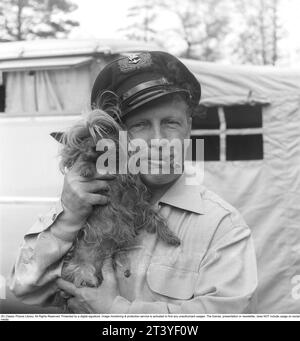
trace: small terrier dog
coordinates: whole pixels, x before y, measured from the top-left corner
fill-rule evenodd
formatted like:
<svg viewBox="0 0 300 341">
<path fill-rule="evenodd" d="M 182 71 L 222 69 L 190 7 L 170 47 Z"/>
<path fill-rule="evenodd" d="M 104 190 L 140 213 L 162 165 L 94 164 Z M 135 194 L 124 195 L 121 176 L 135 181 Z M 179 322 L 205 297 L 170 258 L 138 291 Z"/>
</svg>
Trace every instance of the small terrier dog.
<svg viewBox="0 0 300 341">
<path fill-rule="evenodd" d="M 71 282 L 77 287 L 99 287 L 103 279 L 101 271 L 104 259 L 109 256 L 113 258 L 120 250 L 135 245 L 137 236 L 140 231 L 144 230 L 150 233 L 156 233 L 161 240 L 171 245 L 178 246 L 181 242 L 168 227 L 166 222 L 149 202 L 151 194 L 138 175 L 128 174 L 116 174 L 116 178 L 109 181 L 109 203 L 104 206 L 98 205 L 94 206 L 93 210 L 82 229 L 78 233 L 72 247 L 65 257 L 62 273 L 62 278 Z M 123 130 L 121 124 L 105 111 L 97 109 L 90 112 L 86 120 L 72 127 L 68 132 L 63 134 L 60 142 L 62 142 L 61 161 L 60 165 L 62 172 L 71 168 L 79 158 L 79 169 L 80 175 L 88 179 L 94 177 L 96 170 L 96 160 L 102 153 L 96 150 L 97 141 L 104 138 L 113 140 L 118 148 L 119 131 Z"/>
</svg>

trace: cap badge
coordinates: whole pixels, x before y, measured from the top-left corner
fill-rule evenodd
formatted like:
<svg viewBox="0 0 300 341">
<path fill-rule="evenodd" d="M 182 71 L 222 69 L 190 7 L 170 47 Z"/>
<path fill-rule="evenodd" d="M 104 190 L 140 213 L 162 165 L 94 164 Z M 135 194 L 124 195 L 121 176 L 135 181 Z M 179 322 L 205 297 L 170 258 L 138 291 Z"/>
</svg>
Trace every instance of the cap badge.
<svg viewBox="0 0 300 341">
<path fill-rule="evenodd" d="M 138 56 L 140 55 L 134 54 L 133 54 L 129 56 L 128 59 L 129 61 L 127 62 L 131 64 L 135 64 L 140 63 L 138 62 L 142 59 Z"/>
<path fill-rule="evenodd" d="M 146 68 L 152 65 L 152 59 L 150 53 L 143 53 L 139 54 L 132 54 L 125 58 L 118 61 L 120 72 L 125 73 L 126 73 L 137 70 L 142 68 Z"/>
</svg>

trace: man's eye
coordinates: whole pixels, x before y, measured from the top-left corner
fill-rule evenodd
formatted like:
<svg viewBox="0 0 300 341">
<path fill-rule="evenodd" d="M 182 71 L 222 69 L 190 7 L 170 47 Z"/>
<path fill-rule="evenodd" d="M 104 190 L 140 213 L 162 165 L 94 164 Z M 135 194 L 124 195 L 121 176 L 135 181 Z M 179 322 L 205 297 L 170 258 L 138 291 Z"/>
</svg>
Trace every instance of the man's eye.
<svg viewBox="0 0 300 341">
<path fill-rule="evenodd" d="M 142 122 L 138 123 L 137 123 L 133 125 L 130 127 L 131 129 L 134 128 L 139 128 L 144 126 L 145 124 Z"/>
<path fill-rule="evenodd" d="M 179 125 L 179 122 L 178 121 L 170 120 L 166 122 L 168 125 Z"/>
</svg>

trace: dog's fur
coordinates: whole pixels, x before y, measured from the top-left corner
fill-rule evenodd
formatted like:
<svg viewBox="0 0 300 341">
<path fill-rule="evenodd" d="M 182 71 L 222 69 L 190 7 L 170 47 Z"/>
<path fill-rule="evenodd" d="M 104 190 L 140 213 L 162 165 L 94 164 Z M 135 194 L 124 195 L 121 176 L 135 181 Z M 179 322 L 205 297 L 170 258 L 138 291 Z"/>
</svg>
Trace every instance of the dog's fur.
<svg viewBox="0 0 300 341">
<path fill-rule="evenodd" d="M 79 232 L 71 250 L 65 257 L 62 274 L 64 279 L 74 283 L 76 287 L 88 286 L 95 287 L 101 285 L 102 277 L 101 270 L 103 262 L 106 257 L 114 257 L 120 249 L 135 246 L 136 238 L 140 231 L 144 230 L 150 233 L 156 233 L 162 241 L 175 246 L 179 245 L 180 241 L 168 227 L 165 221 L 149 203 L 150 193 L 138 175 L 126 174 L 116 174 L 116 180 L 109 180 L 109 203 L 104 206 L 94 206 L 93 210 L 86 223 Z M 96 161 L 100 154 L 96 149 L 96 144 L 100 139 L 109 138 L 115 141 L 118 150 L 118 143 L 119 131 L 123 129 L 116 120 L 104 111 L 98 109 L 92 111 L 85 121 L 76 125 L 63 135 L 62 141 L 63 145 L 61 153 L 61 167 L 63 171 L 71 168 L 76 161 L 80 158 L 80 175 L 87 178 L 92 178 L 96 171 Z"/>
</svg>

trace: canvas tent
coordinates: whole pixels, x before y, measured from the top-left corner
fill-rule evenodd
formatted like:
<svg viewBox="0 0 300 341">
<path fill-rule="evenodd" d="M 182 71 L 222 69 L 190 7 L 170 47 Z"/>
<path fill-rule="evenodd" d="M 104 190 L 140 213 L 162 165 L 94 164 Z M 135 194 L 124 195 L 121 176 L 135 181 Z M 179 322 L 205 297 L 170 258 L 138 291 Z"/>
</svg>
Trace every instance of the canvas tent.
<svg viewBox="0 0 300 341">
<path fill-rule="evenodd" d="M 300 70 L 289 70 L 264 67 L 228 66 L 189 60 L 183 60 L 202 84 L 202 98 L 199 113 L 193 122 L 193 136 L 205 139 L 205 185 L 239 208 L 253 232 L 258 260 L 259 282 L 255 309 L 257 313 L 300 313 L 300 149 Z M 0 96 L 5 89 L 5 113 L 0 114 L 0 157 L 1 169 L 0 180 L 1 276 L 8 275 L 23 235 L 39 214 L 44 214 L 60 194 L 63 176 L 58 172 L 57 145 L 49 136 L 49 132 L 66 128 L 79 118 L 80 112 L 88 106 L 90 89 L 97 72 L 108 62 L 120 55 L 144 49 L 157 49 L 157 47 L 134 42 L 89 40 L 85 41 L 57 41 L 8 43 L 0 44 Z M 22 308 L 14 303 L 15 312 Z"/>
<path fill-rule="evenodd" d="M 300 313 L 300 307 L 300 158 L 300 70 L 278 69 L 271 67 L 237 66 L 229 66 L 185 60 L 186 65 L 192 70 L 202 84 L 203 93 L 201 103 L 207 107 L 207 111 L 202 120 L 198 120 L 194 136 L 204 136 L 206 159 L 204 181 L 205 185 L 220 195 L 240 210 L 252 230 L 257 254 L 259 283 L 256 308 L 256 313 Z"/>
</svg>

